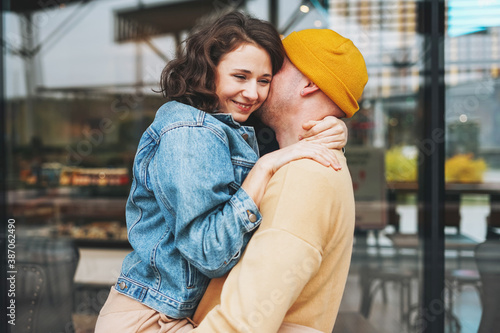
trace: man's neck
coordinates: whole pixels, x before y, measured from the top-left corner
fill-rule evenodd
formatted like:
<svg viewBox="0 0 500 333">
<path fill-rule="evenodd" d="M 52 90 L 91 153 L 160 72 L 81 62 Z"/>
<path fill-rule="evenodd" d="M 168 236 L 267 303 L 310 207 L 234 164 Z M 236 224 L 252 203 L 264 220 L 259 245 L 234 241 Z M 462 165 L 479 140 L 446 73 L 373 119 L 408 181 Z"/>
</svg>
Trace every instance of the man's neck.
<svg viewBox="0 0 500 333">
<path fill-rule="evenodd" d="M 286 116 L 285 121 L 280 122 L 276 128 L 273 128 L 276 134 L 276 138 L 279 144 L 280 149 L 296 143 L 299 142 L 299 137 L 304 131 L 301 125 L 309 120 L 311 116 L 306 112 L 295 112 L 295 110 L 289 110 L 289 112 Z"/>
<path fill-rule="evenodd" d="M 318 116 L 318 114 L 322 115 L 322 112 L 318 112 L 322 107 L 310 100 L 305 104 L 304 99 L 300 99 L 288 105 L 286 112 L 281 113 L 282 117 L 273 129 L 275 131 L 277 140 L 280 148 L 283 148 L 293 144 L 299 142 L 299 136 L 305 132 L 302 126 L 305 123 L 310 120 L 320 120 L 325 116 Z"/>
<path fill-rule="evenodd" d="M 276 138 L 279 144 L 279 148 L 283 148 L 298 142 L 299 140 L 299 134 L 292 130 L 277 130 L 276 133 Z"/>
</svg>

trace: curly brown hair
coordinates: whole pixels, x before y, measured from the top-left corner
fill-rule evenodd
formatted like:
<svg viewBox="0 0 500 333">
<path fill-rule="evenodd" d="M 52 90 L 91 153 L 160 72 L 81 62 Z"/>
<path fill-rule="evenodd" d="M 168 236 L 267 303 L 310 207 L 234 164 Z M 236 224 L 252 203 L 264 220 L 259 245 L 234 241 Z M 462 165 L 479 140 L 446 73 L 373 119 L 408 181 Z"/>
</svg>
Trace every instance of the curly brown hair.
<svg viewBox="0 0 500 333">
<path fill-rule="evenodd" d="M 264 49 L 270 56 L 273 75 L 277 73 L 282 66 L 285 54 L 279 34 L 271 23 L 257 19 L 241 12 L 233 11 L 219 17 L 212 23 L 203 25 L 190 35 L 185 41 L 185 49 L 182 55 L 168 63 L 162 71 L 160 84 L 161 91 L 168 101 L 174 100 L 197 108 L 206 112 L 215 112 L 218 106 L 218 100 L 215 83 L 216 77 L 216 68 L 222 56 L 234 50 L 243 43 L 252 43 Z"/>
</svg>

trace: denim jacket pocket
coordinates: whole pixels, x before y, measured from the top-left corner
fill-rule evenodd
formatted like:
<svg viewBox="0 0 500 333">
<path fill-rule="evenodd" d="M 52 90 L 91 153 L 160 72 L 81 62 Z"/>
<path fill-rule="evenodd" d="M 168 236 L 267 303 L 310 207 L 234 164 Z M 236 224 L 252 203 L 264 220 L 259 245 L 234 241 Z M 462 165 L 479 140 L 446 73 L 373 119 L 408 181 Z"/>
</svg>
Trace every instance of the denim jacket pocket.
<svg viewBox="0 0 500 333">
<path fill-rule="evenodd" d="M 185 261 L 185 284 L 189 294 L 190 295 L 189 299 L 201 299 L 209 283 L 210 279 L 204 275 L 197 269 L 192 265 L 189 262 Z"/>
<path fill-rule="evenodd" d="M 197 280 L 198 270 L 189 263 L 190 262 L 185 261 L 185 275 L 186 287 L 189 289 L 195 288 Z"/>
</svg>

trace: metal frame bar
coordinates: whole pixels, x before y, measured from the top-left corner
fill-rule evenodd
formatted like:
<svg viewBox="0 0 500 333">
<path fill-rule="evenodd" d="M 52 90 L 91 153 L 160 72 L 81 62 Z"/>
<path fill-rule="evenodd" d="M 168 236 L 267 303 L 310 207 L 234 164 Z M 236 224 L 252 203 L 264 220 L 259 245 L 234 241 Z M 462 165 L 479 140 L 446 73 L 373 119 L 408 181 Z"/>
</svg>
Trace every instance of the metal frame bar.
<svg viewBox="0 0 500 333">
<path fill-rule="evenodd" d="M 420 151 L 419 186 L 419 201 L 421 209 L 419 216 L 419 228 L 423 254 L 423 270 L 422 274 L 423 290 L 418 321 L 419 331 L 430 333 L 444 332 L 445 305 L 444 292 L 444 214 L 445 192 L 444 188 L 445 124 L 444 43 L 444 32 L 445 12 L 444 0 L 424 0 L 419 3 L 419 26 L 424 38 L 423 47 L 424 52 L 423 57 L 424 69 L 422 74 L 424 79 L 421 96 L 421 105 L 422 145 L 427 148 Z"/>
<path fill-rule="evenodd" d="M 269 21 L 276 27 L 278 27 L 278 16 L 279 4 L 279 0 L 269 0 L 268 5 L 269 3 Z"/>
</svg>

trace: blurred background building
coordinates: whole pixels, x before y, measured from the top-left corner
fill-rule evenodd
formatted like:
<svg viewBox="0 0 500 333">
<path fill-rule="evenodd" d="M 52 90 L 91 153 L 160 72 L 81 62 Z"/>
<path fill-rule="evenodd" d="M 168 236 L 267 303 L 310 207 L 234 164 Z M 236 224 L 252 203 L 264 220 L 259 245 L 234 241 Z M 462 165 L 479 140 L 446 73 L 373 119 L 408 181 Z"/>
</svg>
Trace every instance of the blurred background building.
<svg viewBox="0 0 500 333">
<path fill-rule="evenodd" d="M 77 255 L 59 258 L 63 263 L 72 262 L 76 265 L 61 272 L 71 281 L 66 290 L 72 301 L 61 327 L 69 323 L 77 332 L 92 332 L 95 318 L 119 272 L 121 260 L 130 249 L 126 239 L 124 208 L 130 185 L 130 172 L 138 140 L 164 100 L 158 90 L 161 70 L 178 52 L 176 48 L 203 17 L 233 7 L 271 21 L 284 36 L 295 30 L 310 28 L 330 28 L 351 39 L 363 53 L 368 67 L 369 81 L 360 103 L 362 109 L 351 119 L 345 120 L 349 128 L 348 159 L 359 203 L 355 249 L 349 279 L 335 332 L 358 332 L 354 325 L 366 325 L 367 332 L 405 332 L 422 331 L 421 301 L 424 260 L 419 242 L 419 208 L 421 155 L 432 155 L 437 144 L 445 144 L 446 210 L 442 226 L 445 230 L 445 276 L 442 305 L 435 315 L 444 315 L 446 332 L 477 332 L 484 313 L 483 287 L 476 254 L 478 244 L 498 238 L 500 223 L 500 127 L 500 0 L 443 0 L 444 29 L 440 43 L 444 46 L 444 67 L 438 78 L 445 83 L 444 133 L 436 133 L 435 141 L 422 138 L 427 122 L 422 92 L 427 69 L 425 63 L 433 50 L 426 46 L 426 1 L 404 0 L 171 0 L 48 0 L 40 1 L 18 0 L 4 3 L 2 39 L 4 83 L 4 142 L 8 217 L 15 220 L 18 239 L 52 241 L 77 251 Z M 22 248 L 26 251 L 43 251 L 55 258 L 47 242 L 41 249 Z M 263 146 L 271 140 L 266 131 L 257 134 Z M 45 316 L 40 321 L 58 321 L 57 316 Z"/>
</svg>

